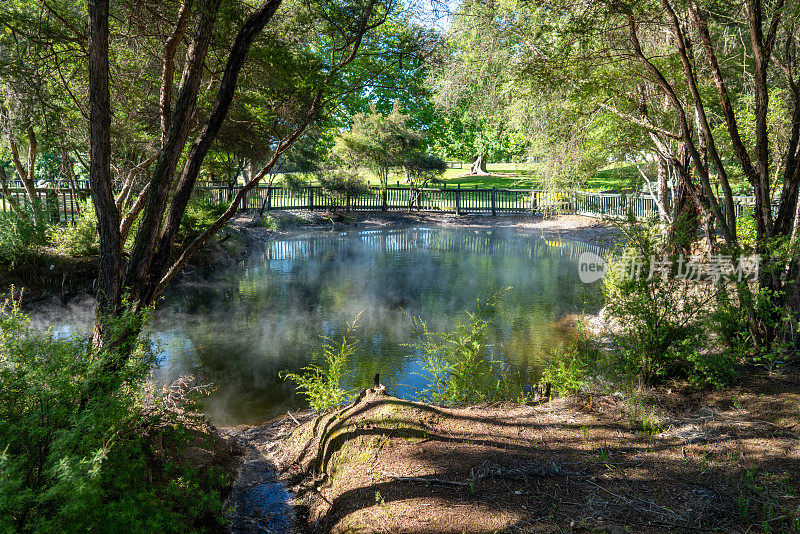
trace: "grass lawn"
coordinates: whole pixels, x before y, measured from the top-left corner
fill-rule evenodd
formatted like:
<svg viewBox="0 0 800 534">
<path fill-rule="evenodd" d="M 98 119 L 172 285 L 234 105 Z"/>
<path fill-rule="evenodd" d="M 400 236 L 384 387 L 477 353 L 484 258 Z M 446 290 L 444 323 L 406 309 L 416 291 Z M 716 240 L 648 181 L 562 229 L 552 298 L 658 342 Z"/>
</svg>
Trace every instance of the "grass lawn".
<svg viewBox="0 0 800 534">
<path fill-rule="evenodd" d="M 532 188 L 540 185 L 530 164 L 517 164 L 497 163 L 486 165 L 490 175 L 486 176 L 475 176 L 467 175 L 469 165 L 465 164 L 464 169 L 448 169 L 442 178 L 449 184 L 459 184 L 463 187 L 493 188 Z M 626 163 L 613 163 L 602 169 L 588 179 L 585 188 L 595 190 L 622 189 L 639 188 L 642 180 L 635 165 Z"/>
<path fill-rule="evenodd" d="M 462 168 L 448 169 L 442 177 L 448 188 L 459 185 L 463 188 L 479 188 L 483 189 L 498 188 L 525 189 L 540 187 L 531 164 L 525 163 L 491 163 L 486 166 L 490 175 L 480 176 L 469 175 L 469 163 L 464 163 Z M 593 190 L 626 189 L 640 189 L 642 180 L 635 165 L 624 162 L 618 162 L 610 164 L 588 179 L 584 189 Z M 405 186 L 403 174 L 392 174 L 389 179 L 389 186 Z M 368 171 L 364 173 L 367 182 L 373 185 L 379 185 L 379 181 L 376 175 Z M 279 185 L 282 181 L 280 174 L 274 181 L 274 185 Z M 309 185 L 320 185 L 313 178 Z"/>
<path fill-rule="evenodd" d="M 599 190 L 620 189 L 632 189 L 639 190 L 643 184 L 643 180 L 637 169 L 636 165 L 627 163 L 620 162 L 609 165 L 595 173 L 587 182 L 587 189 Z"/>
</svg>

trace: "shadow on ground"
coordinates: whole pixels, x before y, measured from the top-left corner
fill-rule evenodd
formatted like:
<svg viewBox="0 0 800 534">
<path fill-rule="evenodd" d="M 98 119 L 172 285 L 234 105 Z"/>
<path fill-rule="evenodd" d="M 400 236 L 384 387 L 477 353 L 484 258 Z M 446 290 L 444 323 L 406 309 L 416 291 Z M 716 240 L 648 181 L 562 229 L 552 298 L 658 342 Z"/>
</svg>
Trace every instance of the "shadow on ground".
<svg viewBox="0 0 800 534">
<path fill-rule="evenodd" d="M 666 395 L 661 406 L 650 403 L 649 425 L 642 425 L 631 400 L 610 396 L 589 396 L 557 400 L 536 406 L 490 405 L 462 408 L 441 408 L 373 394 L 336 413 L 303 420 L 282 438 L 269 444 L 269 456 L 292 491 L 302 530 L 327 532 L 709 532 L 800 532 L 800 453 L 796 423 L 800 388 L 791 381 L 766 393 L 738 392 L 732 402 L 709 393 L 707 402 L 683 396 L 683 403 Z"/>
</svg>

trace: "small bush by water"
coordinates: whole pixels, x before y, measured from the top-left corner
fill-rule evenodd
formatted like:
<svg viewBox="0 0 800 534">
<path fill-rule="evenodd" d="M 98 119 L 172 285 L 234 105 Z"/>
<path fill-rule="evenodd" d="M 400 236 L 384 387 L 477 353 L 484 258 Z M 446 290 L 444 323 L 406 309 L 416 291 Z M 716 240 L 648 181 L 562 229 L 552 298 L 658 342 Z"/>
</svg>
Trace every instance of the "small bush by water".
<svg viewBox="0 0 800 534">
<path fill-rule="evenodd" d="M 343 387 L 347 374 L 346 370 L 348 362 L 355 354 L 359 345 L 349 336 L 357 326 L 358 316 L 354 321 L 348 325 L 348 329 L 339 342 L 326 337 L 321 354 L 315 356 L 315 361 L 301 369 L 301 373 L 281 372 L 280 376 L 286 380 L 291 380 L 297 385 L 296 389 L 304 395 L 312 409 L 321 411 L 331 409 L 342 404 L 354 395 L 353 388 Z"/>
<path fill-rule="evenodd" d="M 565 341 L 564 345 L 550 351 L 546 354 L 542 374 L 542 382 L 550 384 L 552 393 L 559 396 L 571 395 L 577 393 L 591 376 L 599 371 L 603 357 L 602 353 L 583 325 L 578 324 L 575 331 Z"/>
<path fill-rule="evenodd" d="M 492 301 L 479 305 L 477 312 L 467 312 L 467 321 L 456 321 L 452 331 L 443 333 L 431 332 L 420 319 L 415 322 L 415 343 L 411 345 L 422 358 L 423 377 L 427 379 L 428 385 L 418 392 L 421 400 L 438 404 L 454 405 L 503 400 L 519 399 L 523 392 L 513 384 L 509 366 L 496 355 L 495 348 L 488 343 L 486 312 Z"/>
<path fill-rule="evenodd" d="M 74 256 L 92 255 L 98 253 L 98 243 L 97 220 L 93 205 L 90 198 L 80 203 L 80 216 L 76 221 L 60 226 L 51 227 L 50 237 L 51 241 L 59 250 Z"/>
<path fill-rule="evenodd" d="M 32 212 L 26 218 L 20 217 L 12 212 L 0 212 L 0 263 L 14 265 L 23 261 L 33 251 L 35 247 L 46 243 L 46 231 L 45 226 L 34 218 Z"/>
<path fill-rule="evenodd" d="M 225 475 L 215 468 L 200 468 L 184 461 L 183 452 L 191 443 L 191 418 L 172 416 L 154 406 L 145 409 L 146 381 L 156 357 L 142 346 L 119 373 L 103 372 L 86 336 L 63 338 L 33 330 L 14 301 L 7 301 L 0 312 L 0 532 L 101 532 L 120 528 L 129 532 L 188 532 L 208 529 L 220 524 L 222 513 L 222 494 L 227 483 Z M 90 384 L 107 384 L 103 398 L 92 398 Z"/>
<path fill-rule="evenodd" d="M 699 385 L 719 387 L 729 384 L 733 377 L 734 363 L 727 353 L 719 351 L 708 343 L 707 327 L 715 300 L 723 289 L 706 282 L 693 282 L 676 278 L 670 273 L 662 274 L 651 269 L 652 258 L 661 258 L 663 253 L 656 225 L 633 225 L 625 229 L 628 245 L 611 264 L 604 282 L 607 314 L 622 326 L 615 338 L 614 362 L 608 369 L 616 379 L 630 382 L 636 380 L 651 384 L 671 378 L 685 378 Z M 634 266 L 639 273 L 630 271 Z"/>
</svg>

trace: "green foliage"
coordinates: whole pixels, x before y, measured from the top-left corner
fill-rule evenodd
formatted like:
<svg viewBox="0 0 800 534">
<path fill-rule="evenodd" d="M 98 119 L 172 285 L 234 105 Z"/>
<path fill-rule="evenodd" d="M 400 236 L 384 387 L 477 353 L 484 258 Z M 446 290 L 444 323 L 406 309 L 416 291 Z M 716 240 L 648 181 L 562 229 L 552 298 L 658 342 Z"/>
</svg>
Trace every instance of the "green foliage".
<svg viewBox="0 0 800 534">
<path fill-rule="evenodd" d="M 487 332 L 489 324 L 486 318 L 497 295 L 483 303 L 479 303 L 477 311 L 467 313 L 467 321 L 456 321 L 452 332 L 438 333 L 429 331 L 424 322 L 418 319 L 414 323 L 416 341 L 412 346 L 417 354 L 415 358 L 421 356 L 424 374 L 419 374 L 428 380 L 428 385 L 418 393 L 423 400 L 439 404 L 455 405 L 489 401 L 516 399 L 521 397 L 521 392 L 511 383 L 508 365 L 497 356 L 495 347 L 488 343 Z"/>
<path fill-rule="evenodd" d="M 756 244 L 756 234 L 757 236 L 756 222 L 753 213 L 751 209 L 746 209 L 736 218 L 736 231 L 740 246 L 745 250 L 755 250 Z"/>
<path fill-rule="evenodd" d="M 51 228 L 50 241 L 61 251 L 76 256 L 92 255 L 97 253 L 98 247 L 97 220 L 92 201 L 88 199 L 80 203 L 80 217 L 74 222 L 68 223 L 64 226 L 55 226 Z"/>
<path fill-rule="evenodd" d="M 439 180 L 447 169 L 447 163 L 441 158 L 437 156 L 428 154 L 418 151 L 413 151 L 403 160 L 403 166 L 412 184 L 421 187 L 425 187 L 429 182 Z"/>
<path fill-rule="evenodd" d="M 278 224 L 276 220 L 273 216 L 268 214 L 264 217 L 258 223 L 259 227 L 274 231 L 278 229 Z"/>
<path fill-rule="evenodd" d="M 561 396 L 571 395 L 578 392 L 592 373 L 597 371 L 601 356 L 601 351 L 580 324 L 575 332 L 568 338 L 563 346 L 549 352 L 545 358 L 545 363 L 542 373 L 542 382 L 550 383 L 552 393 Z"/>
<path fill-rule="evenodd" d="M 180 224 L 179 235 L 183 238 L 200 234 L 222 215 L 228 207 L 227 203 L 222 202 L 211 199 L 199 199 L 193 198 L 189 203 Z"/>
<path fill-rule="evenodd" d="M 778 293 L 762 288 L 753 288 L 746 293 L 746 303 L 731 301 L 727 293 L 720 296 L 714 311 L 710 316 L 709 330 L 715 334 L 721 342 L 723 350 L 730 360 L 745 361 L 763 366 L 770 372 L 778 371 L 786 365 L 790 356 L 796 351 L 798 331 L 798 326 L 792 313 L 787 310 Z M 754 345 L 750 323 L 751 315 L 759 324 L 759 328 L 770 329 L 774 334 L 769 344 Z"/>
<path fill-rule="evenodd" d="M 0 532 L 91 532 L 119 528 L 131 532 L 189 532 L 221 518 L 220 479 L 216 473 L 201 473 L 178 462 L 167 461 L 158 480 L 154 481 L 153 451 L 142 433 L 163 421 L 163 415 L 156 411 L 143 416 L 142 403 L 144 384 L 155 360 L 154 354 L 141 346 L 118 373 L 108 374 L 102 363 L 116 356 L 107 352 L 93 352 L 87 336 L 61 337 L 33 330 L 14 301 L 7 301 L 0 313 L 0 480 Z M 101 399 L 92 396 L 88 384 L 107 384 Z M 168 426 L 178 432 L 184 424 L 173 418 Z"/>
<path fill-rule="evenodd" d="M 628 245 L 609 267 L 604 286 L 608 315 L 619 322 L 622 331 L 615 337 L 616 372 L 630 379 L 637 377 L 648 383 L 655 383 L 671 377 L 686 377 L 698 384 L 720 386 L 730 382 L 732 363 L 724 354 L 713 354 L 713 347 L 707 347 L 703 341 L 707 338 L 704 327 L 719 289 L 707 283 L 695 283 L 675 278 L 671 273 L 651 272 L 651 263 L 663 257 L 656 225 L 632 225 L 625 229 Z"/>
<path fill-rule="evenodd" d="M 317 178 L 324 191 L 337 198 L 340 204 L 348 198 L 354 199 L 370 192 L 370 187 L 358 173 L 350 169 L 345 168 L 341 169 L 337 169 L 327 173 L 320 173 Z"/>
<path fill-rule="evenodd" d="M 288 173 L 284 175 L 283 185 L 285 189 L 297 196 L 301 194 L 304 188 L 308 186 L 308 181 L 304 173 Z"/>
<path fill-rule="evenodd" d="M 644 404 L 638 401 L 634 401 L 628 404 L 628 417 L 630 426 L 634 431 L 644 433 L 648 435 L 653 436 L 659 433 L 663 430 L 663 423 L 653 407 L 649 408 Z"/>
<path fill-rule="evenodd" d="M 2 212 L 0 216 L 0 263 L 15 265 L 24 261 L 37 245 L 45 244 L 45 227 L 34 218 L 31 212 L 26 212 L 28 217 L 21 217 L 11 212 Z"/>
<path fill-rule="evenodd" d="M 319 363 L 313 362 L 301 369 L 302 373 L 294 373 L 283 371 L 279 374 L 283 379 L 292 381 L 297 384 L 296 389 L 302 393 L 308 401 L 311 408 L 320 411 L 334 408 L 346 402 L 354 393 L 351 389 L 343 386 L 346 376 L 346 369 L 347 365 L 357 351 L 358 343 L 348 337 L 357 326 L 358 317 L 348 325 L 348 329 L 339 342 L 324 337 L 325 342 L 323 346 L 321 355 L 315 355 L 315 359 L 322 361 Z"/>
<path fill-rule="evenodd" d="M 389 173 L 392 168 L 402 166 L 410 152 L 419 148 L 423 138 L 423 134 L 410 128 L 407 124 L 409 117 L 400 112 L 399 104 L 395 104 L 388 115 L 384 115 L 373 108 L 370 113 L 359 113 L 353 117 L 350 131 L 342 133 L 336 141 L 335 153 L 340 160 L 350 167 L 365 166 L 376 173 L 382 186 L 387 187 Z"/>
</svg>

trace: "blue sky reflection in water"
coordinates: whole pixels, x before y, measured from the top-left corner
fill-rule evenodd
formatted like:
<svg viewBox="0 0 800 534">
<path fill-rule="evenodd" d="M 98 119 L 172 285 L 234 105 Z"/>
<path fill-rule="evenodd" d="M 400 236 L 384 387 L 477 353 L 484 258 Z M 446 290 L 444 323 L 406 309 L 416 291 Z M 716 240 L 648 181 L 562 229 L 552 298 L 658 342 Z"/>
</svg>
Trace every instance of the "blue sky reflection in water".
<svg viewBox="0 0 800 534">
<path fill-rule="evenodd" d="M 394 228 L 381 230 L 307 234 L 273 241 L 242 267 L 229 271 L 209 285 L 181 286 L 170 294 L 150 327 L 164 357 L 162 372 L 166 378 L 189 372 L 215 384 L 216 392 L 205 402 L 208 415 L 218 424 L 257 423 L 305 406 L 292 385 L 277 377 L 282 369 L 295 371 L 309 362 L 322 345 L 321 335 L 337 339 L 360 312 L 359 326 L 355 332 L 361 349 L 351 368 L 352 386 L 367 387 L 378 371 L 390 394 L 411 399 L 425 381 L 409 346 L 412 317 L 421 317 L 431 330 L 444 331 L 482 300 L 511 285 L 491 316 L 490 340 L 526 384 L 539 381 L 541 354 L 559 341 L 558 321 L 573 312 L 594 311 L 599 303 L 600 283 L 585 285 L 578 280 L 577 258 L 587 245 L 565 241 L 547 241 L 538 235 L 481 229 Z"/>
</svg>

